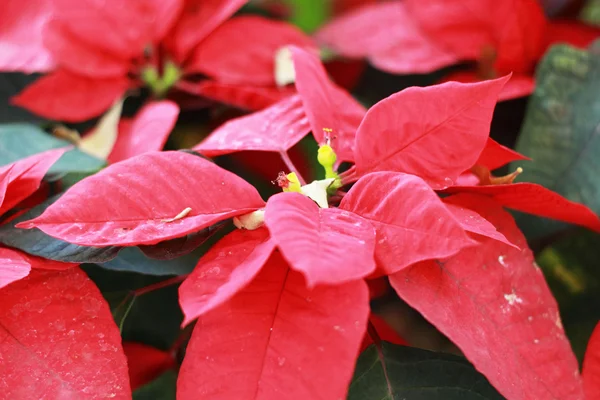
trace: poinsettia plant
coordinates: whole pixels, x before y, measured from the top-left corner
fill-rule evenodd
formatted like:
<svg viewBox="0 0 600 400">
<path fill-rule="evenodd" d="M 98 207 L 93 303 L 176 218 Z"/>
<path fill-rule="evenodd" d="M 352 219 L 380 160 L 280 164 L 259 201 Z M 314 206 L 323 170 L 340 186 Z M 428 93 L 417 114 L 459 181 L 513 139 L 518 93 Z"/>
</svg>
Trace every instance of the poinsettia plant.
<svg viewBox="0 0 600 400">
<path fill-rule="evenodd" d="M 493 140 L 489 134 L 497 105 L 522 77 L 531 84 L 533 70 L 558 25 L 547 20 L 535 0 L 511 1 L 492 11 L 492 2 L 368 2 L 317 33 L 317 40 L 339 45 L 339 53 L 403 67 L 402 72 L 423 72 L 473 58 L 491 74 L 402 90 L 367 107 L 331 80 L 310 38 L 289 24 L 249 14 L 234 15 L 246 1 L 217 0 L 60 2 L 9 2 L 0 37 L 2 70 L 46 73 L 14 98 L 14 103 L 64 125 L 0 124 L 0 385 L 6 399 L 114 398 L 243 399 L 378 399 L 382 398 L 595 399 L 600 395 L 600 328 L 596 327 L 584 351 L 573 351 L 559 311 L 573 299 L 554 295 L 536 259 L 536 242 L 527 240 L 514 217 L 525 213 L 583 227 L 595 238 L 600 228 L 589 170 L 580 165 L 595 144 L 595 136 L 582 141 L 580 159 L 559 164 L 578 167 L 588 184 L 585 195 L 566 197 L 538 183 L 522 181 L 529 157 Z M 580 129 L 570 111 L 541 75 L 542 107 L 554 124 L 573 124 L 562 137 L 545 136 L 542 145 L 563 143 Z M 562 67 L 577 65 L 567 79 L 583 81 L 600 69 L 594 53 L 574 51 L 580 62 L 546 61 Z M 555 275 L 577 294 L 583 284 L 554 250 Z M 199 120 L 207 134 L 194 146 L 177 118 Z M 246 161 L 265 164 L 276 157 L 284 167 L 270 176 L 253 175 Z M 208 99 L 257 112 L 242 114 L 223 108 L 197 111 Z M 124 112 L 124 99 L 148 88 L 133 113 Z M 82 138 L 72 123 L 100 117 Z M 384 312 L 382 304 L 405 310 L 399 318 Z M 580 108 L 596 109 L 596 102 L 586 94 Z M 569 86 L 568 96 L 581 95 L 580 86 Z M 587 43 L 594 28 L 575 38 Z M 190 103 L 181 93 L 204 99 Z"/>
<path fill-rule="evenodd" d="M 530 95 L 534 88 L 533 72 L 535 64 L 551 44 L 566 42 L 583 48 L 600 36 L 599 29 L 573 20 L 547 20 L 541 5 L 537 0 L 512 0 L 499 3 L 492 0 L 438 0 L 432 1 L 400 0 L 395 1 L 372 3 L 356 8 L 337 18 L 321 29 L 317 36 L 319 42 L 339 55 L 352 58 L 367 58 L 377 69 L 396 74 L 427 73 L 449 66 L 466 62 L 475 62 L 475 67 L 451 73 L 444 79 L 449 81 L 474 82 L 497 77 L 512 72 L 513 76 L 500 94 L 501 101 Z"/>
</svg>

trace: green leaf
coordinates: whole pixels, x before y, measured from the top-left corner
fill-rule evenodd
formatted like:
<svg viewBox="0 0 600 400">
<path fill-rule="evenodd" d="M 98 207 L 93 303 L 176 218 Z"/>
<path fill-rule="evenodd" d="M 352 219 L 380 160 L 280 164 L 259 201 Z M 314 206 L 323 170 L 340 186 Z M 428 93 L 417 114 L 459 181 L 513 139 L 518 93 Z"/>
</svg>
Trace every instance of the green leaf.
<svg viewBox="0 0 600 400">
<path fill-rule="evenodd" d="M 574 351 L 579 360 L 582 361 L 589 338 L 596 324 L 600 319 L 600 270 L 598 266 L 598 248 L 600 248 L 600 235 L 583 229 L 569 231 L 569 235 L 557 241 L 542 251 L 536 259 L 543 271 L 547 281 L 560 306 L 561 319 Z"/>
<path fill-rule="evenodd" d="M 133 400 L 176 400 L 176 389 L 177 375 L 175 371 L 169 370 L 153 381 L 139 388 L 133 392 Z"/>
<path fill-rule="evenodd" d="M 489 383 L 485 377 L 475 370 L 473 366 L 461 357 L 414 348 L 394 345 L 382 341 L 380 353 L 374 344 L 361 354 L 358 360 L 353 380 L 349 389 L 348 400 L 362 400 L 366 399 L 387 400 L 398 400 L 402 399 L 419 400 L 463 400 L 504 399 Z"/>
<path fill-rule="evenodd" d="M 291 9 L 291 13 L 290 22 L 297 26 L 304 31 L 311 34 L 327 21 L 330 11 L 330 2 L 321 0 L 285 0 L 285 2 Z"/>
<path fill-rule="evenodd" d="M 147 257 L 138 247 L 126 247 L 121 250 L 116 258 L 104 263 L 99 264 L 101 267 L 117 271 L 125 271 L 136 272 L 148 275 L 180 275 L 190 273 L 206 250 L 204 247 L 200 247 L 188 254 L 171 260 L 161 260 Z"/>
<path fill-rule="evenodd" d="M 583 21 L 589 24 L 593 25 L 600 26 L 600 0 L 589 0 L 580 12 L 580 16 Z"/>
<path fill-rule="evenodd" d="M 516 150 L 532 158 L 534 162 L 519 162 L 511 167 L 523 166 L 524 171 L 519 180 L 537 183 L 557 192 L 571 200 L 585 204 L 598 214 L 600 210 L 600 164 L 598 160 L 600 149 L 600 55 L 565 45 L 559 45 L 551 48 L 542 61 L 536 75 L 536 89 L 529 103 L 525 119 L 517 145 Z M 563 229 L 565 224 L 554 221 L 518 215 L 519 224 L 529 238 L 544 236 Z"/>
<path fill-rule="evenodd" d="M 72 144 L 65 140 L 59 139 L 48 134 L 38 127 L 30 124 L 16 124 L 6 124 L 0 125 L 0 158 L 0 165 L 5 165 L 26 157 L 51 149 L 65 147 Z M 99 159 L 85 153 L 77 149 L 74 149 L 69 151 L 56 163 L 50 168 L 48 174 L 58 175 L 60 177 L 70 174 L 85 176 L 95 173 L 105 165 L 105 161 Z"/>
<path fill-rule="evenodd" d="M 121 248 L 115 247 L 90 247 L 80 246 L 56 239 L 46 234 L 37 228 L 31 229 L 24 229 L 16 228 L 15 225 L 21 222 L 37 217 L 51 204 L 59 198 L 59 196 L 54 196 L 43 203 L 33 208 L 7 223 L 0 226 L 0 243 L 7 246 L 18 249 L 29 254 L 57 261 L 79 263 L 94 263 L 105 262 L 114 258 L 118 253 Z"/>
</svg>

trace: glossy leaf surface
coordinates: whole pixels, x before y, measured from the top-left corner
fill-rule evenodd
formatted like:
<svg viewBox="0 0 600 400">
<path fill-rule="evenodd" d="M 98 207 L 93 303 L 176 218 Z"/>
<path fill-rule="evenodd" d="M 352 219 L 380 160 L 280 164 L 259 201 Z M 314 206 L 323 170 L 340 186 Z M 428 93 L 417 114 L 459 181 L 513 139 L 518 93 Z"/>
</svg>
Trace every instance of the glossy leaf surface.
<svg viewBox="0 0 600 400">
<path fill-rule="evenodd" d="M 3 393 L 10 398 L 80 398 L 84 397 L 96 399 L 104 398 L 127 399 L 131 398 L 126 360 L 121 345 L 121 338 L 105 301 L 96 287 L 80 269 L 75 268 L 65 271 L 34 271 L 27 277 L 0 290 L 0 333 L 3 339 L 0 345 L 0 355 L 3 361 L 0 365 L 0 373 L 3 378 Z"/>
<path fill-rule="evenodd" d="M 304 112 L 302 101 L 298 95 L 293 95 L 261 111 L 256 112 L 249 115 L 230 120 L 215 130 L 204 140 L 192 149 L 211 157 L 246 150 L 282 152 L 288 150 L 310 132 L 311 128 Z"/>
<path fill-rule="evenodd" d="M 369 109 L 356 134 L 356 167 L 359 175 L 377 171 L 394 171 L 410 173 L 421 177 L 437 190 L 451 185 L 461 173 L 475 164 L 488 139 L 491 119 L 498 94 L 509 77 L 504 78 L 473 84 L 448 83 L 424 88 L 408 88 L 381 101 Z"/>
<path fill-rule="evenodd" d="M 359 180 L 351 189 L 341 202 L 339 208 L 352 212 L 366 219 L 372 223 L 377 232 L 375 252 L 376 259 L 386 273 L 393 273 L 419 261 L 453 255 L 463 248 L 473 244 L 459 223 L 429 186 L 418 177 L 401 173 L 381 172 L 367 175 Z"/>
<path fill-rule="evenodd" d="M 185 316 L 184 324 L 188 324 L 194 319 L 226 302 L 251 282 L 267 261 L 275 248 L 275 244 L 269 237 L 269 233 L 265 227 L 250 231 L 236 229 L 223 238 L 202 257 L 193 272 L 179 288 L 179 296 L 181 307 Z"/>
<path fill-rule="evenodd" d="M 447 259 L 426 261 L 392 275 L 390 282 L 400 297 L 419 312 L 457 345 L 478 370 L 484 374 L 501 394 L 509 398 L 532 399 L 579 399 L 583 397 L 577 363 L 563 329 L 557 305 L 523 236 L 508 213 L 489 200 L 480 202 L 474 210 L 494 224 L 500 233 L 523 250 L 518 250 L 496 240 L 481 238 L 479 246 L 466 249 Z"/>
<path fill-rule="evenodd" d="M 241 398 L 261 400 L 286 398 L 291 400 L 344 398 L 351 378 L 355 360 L 366 326 L 368 315 L 368 291 L 364 282 L 357 281 L 334 286 L 320 286 L 310 290 L 306 288 L 302 275 L 289 269 L 279 254 L 275 253 L 265 267 L 249 286 L 220 307 L 202 316 L 195 327 L 178 380 L 178 399 L 202 398 L 221 399 Z M 236 385 L 231 385 L 231 373 L 236 370 Z M 201 372 L 211 370 L 210 376 Z M 309 333 L 301 327 L 310 327 Z"/>
<path fill-rule="evenodd" d="M 18 226 L 28 229 L 36 227 L 52 236 L 75 244 L 91 246 L 120 246 L 156 243 L 198 231 L 219 221 L 255 210 L 264 204 L 257 191 L 242 179 L 197 156 L 183 152 L 153 152 L 144 154 L 113 165 L 73 186 L 39 217 Z M 174 218 L 188 208 L 192 209 L 182 217 Z M 163 188 L 157 193 L 154 188 Z M 68 208 L 60 206 L 68 204 Z"/>
<path fill-rule="evenodd" d="M 299 193 L 281 193 L 270 198 L 265 209 L 265 223 L 271 233 L 273 239 L 292 269 L 303 273 L 309 287 L 320 284 L 337 284 L 364 278 L 375 270 L 374 252 L 375 246 L 375 230 L 370 222 L 356 214 L 335 208 L 321 208 L 309 198 Z"/>
</svg>

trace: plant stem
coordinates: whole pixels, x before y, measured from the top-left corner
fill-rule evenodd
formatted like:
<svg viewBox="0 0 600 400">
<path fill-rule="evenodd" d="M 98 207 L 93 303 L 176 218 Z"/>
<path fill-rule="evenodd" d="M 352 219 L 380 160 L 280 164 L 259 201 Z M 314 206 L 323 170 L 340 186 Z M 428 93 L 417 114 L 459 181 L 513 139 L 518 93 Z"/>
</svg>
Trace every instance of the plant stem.
<svg viewBox="0 0 600 400">
<path fill-rule="evenodd" d="M 173 285 L 183 282 L 187 278 L 188 274 L 178 276 L 159 282 L 138 289 L 133 291 L 135 296 L 140 296 L 147 293 Z"/>
</svg>

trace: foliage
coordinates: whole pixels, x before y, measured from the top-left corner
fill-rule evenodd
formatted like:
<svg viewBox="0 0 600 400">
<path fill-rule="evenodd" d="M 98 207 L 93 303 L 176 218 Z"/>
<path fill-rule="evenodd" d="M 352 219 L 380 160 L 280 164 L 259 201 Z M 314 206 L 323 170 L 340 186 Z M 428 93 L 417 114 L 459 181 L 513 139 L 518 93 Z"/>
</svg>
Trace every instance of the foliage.
<svg viewBox="0 0 600 400">
<path fill-rule="evenodd" d="M 598 45 L 590 45 L 600 31 L 575 20 L 549 18 L 538 0 L 420 0 L 307 2 L 246 1 L 242 0 L 128 0 L 31 2 L 9 0 L 0 22 L 1 72 L 7 87 L 0 129 L 0 381 L 8 398 L 223 399 L 597 399 L 600 394 L 600 315 L 588 306 L 598 303 L 599 274 L 594 270 L 600 226 L 598 195 Z M 369 86 L 373 77 L 388 82 L 429 82 L 436 84 L 404 88 L 369 105 L 358 102 L 355 87 Z M 525 101 L 505 101 L 531 95 L 520 135 L 493 135 L 500 113 L 523 114 Z M 415 336 L 446 338 L 454 355 L 442 353 L 435 341 L 414 340 Z M 17 73 L 40 75 L 14 80 Z"/>
</svg>

